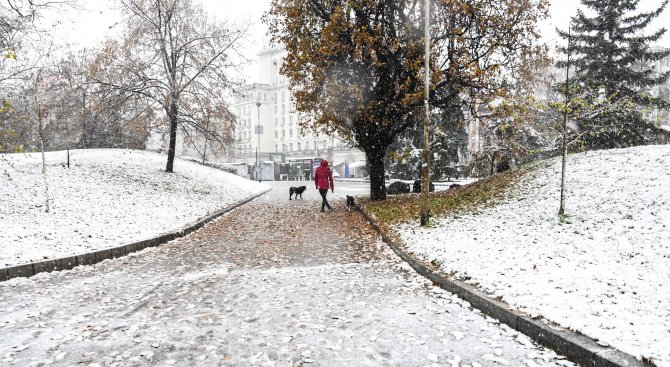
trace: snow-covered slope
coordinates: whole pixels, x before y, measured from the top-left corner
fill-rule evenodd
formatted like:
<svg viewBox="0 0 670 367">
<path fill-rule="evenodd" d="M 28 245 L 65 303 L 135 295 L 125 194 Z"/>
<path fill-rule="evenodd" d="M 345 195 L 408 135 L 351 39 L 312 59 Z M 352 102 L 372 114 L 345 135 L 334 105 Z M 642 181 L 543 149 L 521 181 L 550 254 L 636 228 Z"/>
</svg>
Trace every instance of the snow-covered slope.
<svg viewBox="0 0 670 367">
<path fill-rule="evenodd" d="M 560 223 L 557 213 L 559 203 L 560 159 L 553 159 L 541 163 L 537 169 L 526 175 L 504 201 L 493 207 L 480 209 L 477 214 L 463 215 L 440 219 L 431 228 L 419 229 L 415 223 L 397 225 L 393 227 L 411 251 L 428 261 L 437 261 L 444 270 L 478 285 L 483 290 L 532 315 L 540 315 L 561 325 L 581 332 L 640 358 L 649 358 L 662 367 L 670 367 L 670 146 L 649 146 L 624 149 L 590 152 L 568 156 L 566 223 Z"/>
<path fill-rule="evenodd" d="M 18 154 L 0 155 L 0 267 L 77 254 L 121 245 L 153 237 L 171 230 L 175 230 L 207 214 L 223 208 L 243 198 L 267 189 L 267 185 L 256 183 L 222 171 L 179 159 L 175 161 L 174 174 L 164 172 L 167 156 L 144 151 L 102 149 L 70 151 L 71 167 L 65 167 L 67 152 L 51 152 L 46 155 L 50 203 L 50 213 L 44 213 L 44 183 L 41 173 L 41 154 Z"/>
</svg>

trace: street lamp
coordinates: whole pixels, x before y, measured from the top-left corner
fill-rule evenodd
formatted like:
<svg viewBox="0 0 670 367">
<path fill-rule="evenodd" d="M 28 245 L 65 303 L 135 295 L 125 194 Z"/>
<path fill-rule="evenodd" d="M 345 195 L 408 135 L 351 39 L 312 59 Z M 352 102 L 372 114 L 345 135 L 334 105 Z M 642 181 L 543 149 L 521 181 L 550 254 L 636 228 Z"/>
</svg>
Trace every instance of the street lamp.
<svg viewBox="0 0 670 367">
<path fill-rule="evenodd" d="M 262 133 L 262 127 L 260 123 L 260 108 L 261 104 L 260 99 L 257 99 L 256 103 L 257 109 L 258 124 L 256 127 L 257 140 L 256 155 L 256 178 L 257 178 L 259 182 L 261 182 L 260 173 L 259 158 L 260 140 L 260 136 Z"/>
<path fill-rule="evenodd" d="M 430 81 L 430 44 L 429 21 L 430 9 L 428 0 L 424 0 L 425 20 L 424 26 L 425 60 L 425 117 L 423 125 L 423 146 L 422 179 L 421 202 L 421 213 L 420 218 L 421 226 L 426 226 L 429 222 L 429 206 L 428 202 L 429 180 L 429 130 L 430 114 L 429 103 Z"/>
</svg>

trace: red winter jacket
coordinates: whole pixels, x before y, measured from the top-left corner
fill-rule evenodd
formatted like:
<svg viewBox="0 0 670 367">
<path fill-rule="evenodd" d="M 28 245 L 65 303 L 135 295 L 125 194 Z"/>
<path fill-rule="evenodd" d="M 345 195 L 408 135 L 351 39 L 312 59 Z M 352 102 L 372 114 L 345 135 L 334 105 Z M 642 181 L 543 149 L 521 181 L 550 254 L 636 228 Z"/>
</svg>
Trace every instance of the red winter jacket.
<svg viewBox="0 0 670 367">
<path fill-rule="evenodd" d="M 322 160 L 319 167 L 315 170 L 314 178 L 317 189 L 334 189 L 334 186 L 332 172 L 328 165 L 328 163 L 326 160 Z"/>
</svg>

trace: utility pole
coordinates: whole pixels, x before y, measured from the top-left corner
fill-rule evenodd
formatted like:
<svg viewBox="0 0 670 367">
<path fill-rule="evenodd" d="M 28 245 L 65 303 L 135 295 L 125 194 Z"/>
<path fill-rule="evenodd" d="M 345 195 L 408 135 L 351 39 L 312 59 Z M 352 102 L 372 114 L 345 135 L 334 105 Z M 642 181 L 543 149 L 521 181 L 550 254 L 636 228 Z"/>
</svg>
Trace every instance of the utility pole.
<svg viewBox="0 0 670 367">
<path fill-rule="evenodd" d="M 423 150 L 422 154 L 423 158 L 422 167 L 422 180 L 421 203 L 421 214 L 420 218 L 421 226 L 426 226 L 429 222 L 429 204 L 428 200 L 429 184 L 429 159 L 430 155 L 429 148 L 429 134 L 430 112 L 429 100 L 430 86 L 430 42 L 429 21 L 430 13 L 429 0 L 424 0 L 425 19 L 424 30 L 425 52 L 425 99 L 424 103 L 425 109 L 425 117 L 423 125 Z"/>
<path fill-rule="evenodd" d="M 260 173 L 259 159 L 260 141 L 260 136 L 262 132 L 262 127 L 260 123 L 260 108 L 261 104 L 260 99 L 257 99 L 256 103 L 257 109 L 258 115 L 257 113 L 258 124 L 256 127 L 257 140 L 256 155 L 256 177 L 259 182 L 261 182 Z"/>
<path fill-rule="evenodd" d="M 567 139 L 567 131 L 568 111 L 570 102 L 569 85 L 569 72 L 570 64 L 571 42 L 571 29 L 568 27 L 568 43 L 567 54 L 566 73 L 565 96 L 564 116 L 562 130 L 562 162 L 561 177 L 560 200 L 559 210 L 558 212 L 559 216 L 564 216 L 564 208 L 565 176 L 568 144 Z"/>
</svg>

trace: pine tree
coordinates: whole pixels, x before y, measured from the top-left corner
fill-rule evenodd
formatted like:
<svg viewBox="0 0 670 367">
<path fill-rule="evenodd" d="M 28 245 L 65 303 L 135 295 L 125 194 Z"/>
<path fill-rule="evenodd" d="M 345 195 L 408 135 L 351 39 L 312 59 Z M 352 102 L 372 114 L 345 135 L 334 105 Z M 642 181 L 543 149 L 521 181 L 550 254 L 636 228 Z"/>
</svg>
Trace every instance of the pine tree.
<svg viewBox="0 0 670 367">
<path fill-rule="evenodd" d="M 659 16 L 669 2 L 666 0 L 655 10 L 647 12 L 636 12 L 640 0 L 581 0 L 582 5 L 586 6 L 595 16 L 589 17 L 580 8 L 571 20 L 571 42 L 572 58 L 571 65 L 574 69 L 571 90 L 578 90 L 586 100 L 595 105 L 604 99 L 616 103 L 622 100 L 630 101 L 637 108 L 614 109 L 589 119 L 575 121 L 582 132 L 586 132 L 583 136 L 583 147 L 589 149 L 597 149 L 621 147 L 653 143 L 668 139 L 668 133 L 658 127 L 644 115 L 652 108 L 668 109 L 670 104 L 661 98 L 652 96 L 649 92 L 651 88 L 665 82 L 670 77 L 670 72 L 659 74 L 654 71 L 652 63 L 669 55 L 670 50 L 654 51 L 649 47 L 650 43 L 658 41 L 667 30 L 662 28 L 646 36 L 645 30 L 653 19 Z M 569 32 L 558 30 L 559 35 L 567 40 Z M 565 61 L 558 63 L 558 67 L 565 68 Z"/>
</svg>

